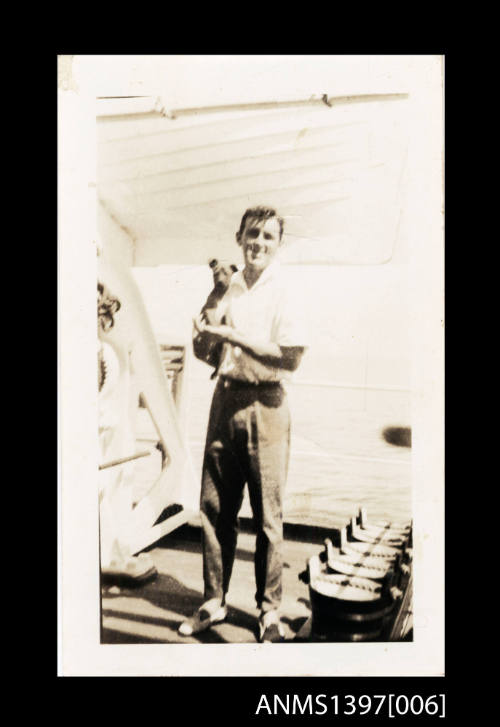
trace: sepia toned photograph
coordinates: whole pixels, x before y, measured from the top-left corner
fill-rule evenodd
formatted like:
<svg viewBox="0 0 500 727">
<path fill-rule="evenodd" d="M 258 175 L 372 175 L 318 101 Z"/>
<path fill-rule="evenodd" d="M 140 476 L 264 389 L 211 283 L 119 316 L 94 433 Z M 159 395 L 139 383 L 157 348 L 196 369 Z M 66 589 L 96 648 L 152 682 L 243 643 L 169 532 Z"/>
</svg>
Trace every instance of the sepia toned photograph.
<svg viewBox="0 0 500 727">
<path fill-rule="evenodd" d="M 444 56 L 330 55 L 324 56 L 58 55 L 60 545 L 59 574 L 61 671 L 71 675 L 442 675 L 444 666 L 443 253 Z"/>
</svg>

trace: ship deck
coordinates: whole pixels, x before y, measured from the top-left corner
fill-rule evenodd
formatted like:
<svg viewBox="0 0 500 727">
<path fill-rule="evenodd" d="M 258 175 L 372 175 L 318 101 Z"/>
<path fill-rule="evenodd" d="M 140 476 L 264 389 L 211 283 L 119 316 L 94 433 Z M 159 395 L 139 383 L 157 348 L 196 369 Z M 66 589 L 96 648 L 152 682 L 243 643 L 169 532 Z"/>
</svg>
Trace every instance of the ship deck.
<svg viewBox="0 0 500 727">
<path fill-rule="evenodd" d="M 253 643 L 257 642 L 258 612 L 254 601 L 255 585 L 253 559 L 255 536 L 251 531 L 251 525 L 246 524 L 239 533 L 236 556 L 227 602 L 228 614 L 226 621 L 192 637 L 179 637 L 177 630 L 181 622 L 203 602 L 202 564 L 200 530 L 192 525 L 185 525 L 170 533 L 148 550 L 160 575 L 154 581 L 135 588 L 102 586 L 102 623 L 101 642 L 111 644 L 134 643 Z M 301 640 L 309 622 L 310 612 L 308 587 L 297 577 L 305 568 L 308 559 L 319 552 L 324 534 L 320 528 L 289 527 L 285 527 L 282 614 L 286 642 Z"/>
</svg>

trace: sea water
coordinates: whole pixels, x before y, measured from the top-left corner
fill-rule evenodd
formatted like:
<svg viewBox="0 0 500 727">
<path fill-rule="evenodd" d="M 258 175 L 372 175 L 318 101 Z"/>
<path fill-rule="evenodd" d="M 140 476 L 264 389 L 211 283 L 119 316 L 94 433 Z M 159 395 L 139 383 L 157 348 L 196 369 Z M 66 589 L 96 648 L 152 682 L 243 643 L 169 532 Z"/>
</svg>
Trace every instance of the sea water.
<svg viewBox="0 0 500 727">
<path fill-rule="evenodd" d="M 311 384 L 287 384 L 292 423 L 292 430 L 289 472 L 284 499 L 284 516 L 286 521 L 329 526 L 342 525 L 355 513 L 358 505 L 366 506 L 370 519 L 386 519 L 405 522 L 411 519 L 411 448 L 387 444 L 382 433 L 387 426 L 409 426 L 409 395 L 398 392 L 352 391 Z M 190 413 L 198 412 L 198 417 L 191 419 L 189 440 L 197 473 L 201 473 L 203 446 L 211 394 L 204 381 L 193 382 Z M 249 501 L 246 495 L 241 514 L 250 515 Z"/>
<path fill-rule="evenodd" d="M 388 444 L 383 435 L 384 429 L 391 426 L 410 426 L 410 395 L 404 392 L 339 388 L 313 384 L 289 383 L 287 389 L 292 421 L 292 430 L 289 472 L 284 498 L 284 520 L 290 522 L 336 527 L 344 525 L 362 504 L 366 509 L 370 520 L 387 520 L 406 523 L 412 518 L 411 497 L 411 448 Z M 203 449 L 214 382 L 210 381 L 208 368 L 206 378 L 195 378 L 188 381 L 187 439 L 196 477 L 201 478 Z M 146 491 L 157 474 L 159 453 L 155 452 L 153 457 L 137 460 L 135 471 L 136 492 Z M 146 410 L 141 410 L 138 420 L 140 436 L 153 439 L 155 435 Z M 247 492 L 240 515 L 251 516 Z M 144 449 L 144 439 L 138 449 Z"/>
</svg>

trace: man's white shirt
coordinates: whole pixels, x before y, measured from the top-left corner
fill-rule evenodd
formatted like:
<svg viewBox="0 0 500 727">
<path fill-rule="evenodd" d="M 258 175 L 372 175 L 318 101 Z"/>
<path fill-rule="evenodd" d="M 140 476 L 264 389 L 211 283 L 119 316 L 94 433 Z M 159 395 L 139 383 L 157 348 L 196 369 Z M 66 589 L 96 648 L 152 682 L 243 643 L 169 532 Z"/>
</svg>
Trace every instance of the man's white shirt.
<svg viewBox="0 0 500 727">
<path fill-rule="evenodd" d="M 268 266 L 251 288 L 247 287 L 242 270 L 233 274 L 229 287 L 221 303 L 221 307 L 229 324 L 248 338 L 265 343 L 275 343 L 281 346 L 308 347 L 308 333 L 304 310 L 300 303 L 300 291 L 293 290 L 282 274 L 279 263 L 275 261 Z M 261 381 L 279 381 L 290 378 L 290 372 L 263 364 L 245 352 L 239 347 L 225 343 L 218 373 L 229 378 L 254 382 Z"/>
</svg>

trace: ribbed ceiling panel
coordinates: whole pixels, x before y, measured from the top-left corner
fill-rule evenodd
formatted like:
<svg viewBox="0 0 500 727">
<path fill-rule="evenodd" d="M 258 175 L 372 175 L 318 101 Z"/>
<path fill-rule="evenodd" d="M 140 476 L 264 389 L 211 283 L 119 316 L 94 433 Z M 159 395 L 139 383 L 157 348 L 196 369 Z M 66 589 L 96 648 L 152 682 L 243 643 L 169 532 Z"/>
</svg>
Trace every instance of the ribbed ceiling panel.
<svg viewBox="0 0 500 727">
<path fill-rule="evenodd" d="M 271 204 L 287 217 L 287 244 L 285 257 L 289 262 L 314 260 L 357 264 L 387 261 L 394 249 L 401 206 L 407 134 L 404 99 L 343 106 L 208 114 L 177 119 L 132 117 L 113 121 L 108 119 L 98 122 L 98 189 L 100 199 L 135 239 L 137 264 L 186 263 L 205 262 L 207 244 L 212 256 L 233 257 L 239 253 L 234 243 L 234 232 L 246 207 L 258 204 Z"/>
</svg>

